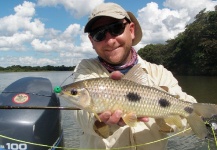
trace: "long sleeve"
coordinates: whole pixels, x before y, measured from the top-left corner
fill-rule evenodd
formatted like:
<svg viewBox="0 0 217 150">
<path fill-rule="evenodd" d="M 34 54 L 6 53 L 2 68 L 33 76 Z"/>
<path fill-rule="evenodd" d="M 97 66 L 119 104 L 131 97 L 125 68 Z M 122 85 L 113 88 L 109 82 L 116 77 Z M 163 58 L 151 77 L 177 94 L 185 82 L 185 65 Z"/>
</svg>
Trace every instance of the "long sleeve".
<svg viewBox="0 0 217 150">
<path fill-rule="evenodd" d="M 84 132 L 81 138 L 80 148 L 104 148 L 102 149 L 110 148 L 130 146 L 138 144 L 147 143 L 164 138 L 168 135 L 159 131 L 161 128 L 154 118 L 149 118 L 149 122 L 144 123 L 139 121 L 136 127 L 130 127 L 126 125 L 122 127 L 115 125 L 109 125 L 111 126 L 100 124 L 95 124 L 98 122 L 94 114 L 87 112 L 83 110 L 78 110 L 80 111 L 75 111 L 75 116 L 78 123 Z M 143 60 L 139 57 L 138 63 L 140 63 L 142 68 L 146 70 L 147 80 L 147 86 L 166 86 L 168 89 L 170 94 L 177 95 L 182 99 L 188 101 L 193 102 L 197 101 L 191 96 L 182 91 L 181 87 L 178 84 L 178 82 L 172 74 L 172 73 L 160 65 L 156 65 Z M 87 59 L 81 61 L 78 65 L 75 70 L 74 77 L 74 81 L 87 80 L 85 79 L 104 77 L 109 77 L 109 72 L 101 65 L 97 59 Z M 155 144 L 144 146 L 148 149 L 166 149 L 167 141 L 163 141 Z M 109 137 L 104 137 L 99 133 L 101 127 L 104 127 L 104 125 L 107 126 L 110 133 Z M 186 119 L 182 119 L 184 129 L 187 125 Z M 177 131 L 175 125 L 170 125 L 168 126 L 175 130 L 173 131 Z M 138 149 L 143 149 L 144 147 L 136 147 Z M 135 147 L 130 148 L 134 149 Z"/>
<path fill-rule="evenodd" d="M 182 89 L 179 85 L 177 80 L 173 75 L 171 72 L 166 69 L 161 65 L 158 65 L 150 63 L 144 60 L 140 60 L 143 61 L 143 65 L 147 71 L 154 85 L 160 86 L 164 86 L 168 87 L 169 93 L 176 96 L 177 94 L 179 97 L 179 99 L 186 101 L 192 102 L 196 103 L 197 102 L 195 98 L 189 95 L 182 91 Z"/>
<path fill-rule="evenodd" d="M 157 86 L 162 87 L 160 86 L 167 87 L 168 89 L 168 93 L 169 93 L 177 97 L 179 97 L 180 100 L 188 101 L 189 102 L 195 103 L 197 102 L 195 98 L 182 91 L 181 87 L 179 85 L 177 80 L 170 71 L 169 71 L 161 65 L 158 65 L 150 63 L 144 60 L 142 60 L 139 56 L 139 59 L 142 65 L 146 70 L 149 76 L 149 85 Z M 171 132 L 169 131 L 177 132 L 184 129 L 188 127 L 187 120 L 184 118 L 181 119 L 182 124 L 182 128 L 178 128 L 176 125 L 167 123 L 162 119 L 157 119 L 156 121 L 160 128 L 165 132 Z M 188 134 L 190 133 L 185 133 Z"/>
<path fill-rule="evenodd" d="M 76 68 L 75 70 L 74 79 L 75 83 L 77 81 L 84 80 L 92 78 L 103 77 L 108 77 L 109 75 L 109 73 L 98 63 L 97 59 L 91 59 L 85 60 L 86 59 L 82 60 Z M 75 116 L 78 123 L 84 132 L 95 136 L 99 136 L 100 134 L 101 133 L 97 133 L 96 120 L 94 114 L 88 113 L 89 112 L 82 110 L 78 110 L 80 111 L 75 111 Z"/>
</svg>

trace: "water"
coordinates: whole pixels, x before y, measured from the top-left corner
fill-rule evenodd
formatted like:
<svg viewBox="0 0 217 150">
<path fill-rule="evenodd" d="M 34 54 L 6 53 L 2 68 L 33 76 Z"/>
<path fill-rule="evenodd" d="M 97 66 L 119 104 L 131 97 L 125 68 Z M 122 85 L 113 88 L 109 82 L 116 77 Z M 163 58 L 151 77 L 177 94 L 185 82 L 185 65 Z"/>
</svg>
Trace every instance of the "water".
<svg viewBox="0 0 217 150">
<path fill-rule="evenodd" d="M 48 78 L 51 82 L 53 86 L 53 87 L 61 85 L 65 79 L 69 77 L 72 73 L 71 71 L 66 71 L 62 72 L 58 71 L 52 71 L 50 72 L 16 72 L 10 73 L 5 72 L 5 73 L 0 72 L 0 93 L 10 84 L 19 79 L 25 77 L 41 77 Z M 79 146 L 79 142 L 78 138 L 82 133 L 82 131 L 81 130 L 73 119 L 73 111 L 69 110 L 63 110 L 61 111 L 62 115 L 62 125 L 65 142 L 65 147 L 72 148 L 76 148 Z M 61 105 L 64 106 L 70 106 L 69 102 L 64 100 L 60 98 Z M 70 79 L 63 83 L 71 82 L 70 81 Z"/>
<path fill-rule="evenodd" d="M 187 92 L 188 94 L 193 96 L 200 102 L 213 103 L 217 104 L 216 98 L 217 94 L 216 90 L 217 88 L 217 77 L 201 77 L 181 76 L 177 76 L 179 83 L 183 89 L 183 91 Z M 20 78 L 25 77 L 43 77 L 47 78 L 51 81 L 53 86 L 61 85 L 65 78 L 70 76 L 72 72 L 68 71 L 60 72 L 52 71 L 54 72 L 22 72 L 4 73 L 0 73 L 0 92 L 4 90 L 9 84 Z M 62 110 L 62 125 L 64 133 L 65 143 L 65 147 L 70 148 L 77 148 L 79 144 L 79 137 L 82 133 L 81 129 L 78 126 L 74 120 L 73 115 L 73 111 L 67 110 Z M 208 146 L 207 141 L 201 140 L 194 136 L 186 136 L 184 137 L 178 136 L 169 139 L 168 149 L 171 150 L 181 150 L 179 149 L 186 150 L 207 150 Z M 62 107 L 71 105 L 66 101 L 64 99 L 60 99 Z M 211 143 L 210 149 L 217 149 L 213 143 Z"/>
<path fill-rule="evenodd" d="M 197 76 L 177 76 L 176 78 L 178 79 L 179 83 L 183 90 L 184 91 L 189 94 L 193 96 L 197 99 L 198 102 L 203 103 L 212 103 L 217 104 L 217 77 L 198 76 Z"/>
</svg>

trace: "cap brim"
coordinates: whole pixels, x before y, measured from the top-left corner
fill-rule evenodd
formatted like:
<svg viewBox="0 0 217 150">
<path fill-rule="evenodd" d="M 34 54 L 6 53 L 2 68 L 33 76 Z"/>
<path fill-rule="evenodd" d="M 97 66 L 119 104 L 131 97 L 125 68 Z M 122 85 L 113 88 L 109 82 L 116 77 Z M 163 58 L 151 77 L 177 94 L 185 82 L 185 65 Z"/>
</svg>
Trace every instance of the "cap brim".
<svg viewBox="0 0 217 150">
<path fill-rule="evenodd" d="M 102 16 L 98 16 L 94 18 L 90 20 L 89 20 L 84 29 L 85 34 L 86 33 L 91 31 L 91 28 L 94 22 L 100 18 Z"/>
<path fill-rule="evenodd" d="M 132 22 L 134 23 L 135 27 L 135 32 L 134 30 L 135 34 L 135 38 L 132 43 L 133 47 L 134 46 L 140 42 L 142 38 L 142 30 L 140 25 L 138 21 L 135 17 L 131 12 L 127 12 Z"/>
<path fill-rule="evenodd" d="M 104 17 L 109 17 L 117 19 L 122 19 L 126 17 L 122 15 L 119 15 L 115 14 L 116 15 L 114 18 L 114 14 L 104 14 L 103 13 L 99 16 L 97 16 L 88 21 L 88 22 L 85 27 L 84 30 L 85 34 L 86 33 L 91 31 L 91 28 L 95 21 L 97 21 L 99 18 Z"/>
</svg>

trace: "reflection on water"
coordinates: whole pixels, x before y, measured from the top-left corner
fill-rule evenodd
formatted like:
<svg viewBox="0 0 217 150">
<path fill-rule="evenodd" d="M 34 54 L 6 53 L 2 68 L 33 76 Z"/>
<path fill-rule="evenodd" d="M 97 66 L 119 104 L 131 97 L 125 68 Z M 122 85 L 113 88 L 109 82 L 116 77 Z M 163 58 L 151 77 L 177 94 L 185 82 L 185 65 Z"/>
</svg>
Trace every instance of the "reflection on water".
<svg viewBox="0 0 217 150">
<path fill-rule="evenodd" d="M 179 83 L 183 90 L 184 91 L 190 95 L 194 96 L 197 100 L 198 102 L 203 103 L 201 102 L 208 103 L 212 103 L 217 104 L 217 77 L 193 76 L 177 76 L 176 78 L 178 79 Z"/>
<path fill-rule="evenodd" d="M 208 145 L 210 147 L 209 149 L 212 150 L 216 150 L 217 148 L 214 143 L 213 141 L 208 142 L 210 143 L 209 145 L 207 140 L 202 140 L 195 136 L 196 135 L 190 135 L 192 136 L 187 136 L 181 137 L 177 136 L 173 138 L 169 139 L 168 150 L 208 150 L 208 149 Z"/>
<path fill-rule="evenodd" d="M 75 148 L 79 147 L 79 140 L 80 134 L 81 136 L 83 132 L 82 131 L 74 119 L 73 115 L 73 111 L 69 110 L 62 110 L 62 125 L 64 137 L 65 145 L 66 148 Z M 69 102 L 62 99 L 61 100 L 61 105 L 64 106 L 70 105 Z"/>
<path fill-rule="evenodd" d="M 177 76 L 179 83 L 185 92 L 193 96 L 200 102 L 213 103 L 217 104 L 216 98 L 217 94 L 216 90 L 217 88 L 217 77 L 197 77 L 181 76 Z M 72 72 L 69 71 L 65 72 L 57 72 L 30 72 L 0 73 L 0 92 L 11 83 L 18 79 L 31 76 L 34 77 L 43 77 L 47 78 L 51 81 L 53 86 L 61 85 L 64 80 L 71 75 Z M 70 148 L 77 148 L 79 144 L 79 136 L 83 134 L 81 130 L 76 123 L 73 116 L 73 111 L 67 110 L 62 110 L 62 125 L 64 134 L 65 142 L 65 147 Z M 192 135 L 193 136 L 179 136 L 173 137 L 169 139 L 168 150 L 208 150 L 208 141 L 199 139 L 197 137 Z M 60 98 L 62 106 L 67 106 L 71 105 L 66 101 Z M 217 149 L 214 142 L 210 142 L 210 149 Z M 70 82 L 70 80 L 67 81 Z"/>
</svg>

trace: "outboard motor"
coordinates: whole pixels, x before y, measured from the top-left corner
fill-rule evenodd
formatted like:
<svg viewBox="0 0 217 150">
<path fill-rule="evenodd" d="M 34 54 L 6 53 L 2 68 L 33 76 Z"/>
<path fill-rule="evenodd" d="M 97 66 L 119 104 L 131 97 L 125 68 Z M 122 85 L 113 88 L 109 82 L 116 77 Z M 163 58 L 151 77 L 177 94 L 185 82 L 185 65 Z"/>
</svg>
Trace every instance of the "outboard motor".
<svg viewBox="0 0 217 150">
<path fill-rule="evenodd" d="M 54 147 L 63 147 L 63 133 L 61 127 L 61 114 L 60 110 L 54 109 L 34 109 L 29 108 L 25 109 L 0 109 L 0 150 L 53 150 L 58 149 Z M 51 82 L 48 79 L 39 77 L 26 77 L 20 79 L 16 81 L 10 85 L 1 93 L 0 98 L 0 106 L 26 106 L 24 107 L 32 106 L 39 106 L 41 107 L 54 106 L 56 107 L 61 105 L 59 99 L 53 91 Z"/>
</svg>

